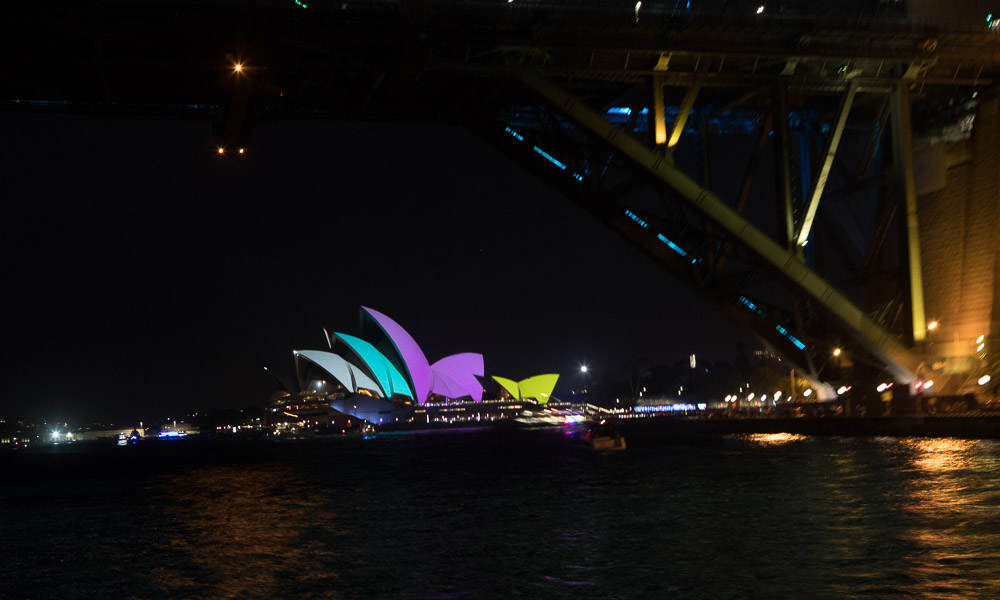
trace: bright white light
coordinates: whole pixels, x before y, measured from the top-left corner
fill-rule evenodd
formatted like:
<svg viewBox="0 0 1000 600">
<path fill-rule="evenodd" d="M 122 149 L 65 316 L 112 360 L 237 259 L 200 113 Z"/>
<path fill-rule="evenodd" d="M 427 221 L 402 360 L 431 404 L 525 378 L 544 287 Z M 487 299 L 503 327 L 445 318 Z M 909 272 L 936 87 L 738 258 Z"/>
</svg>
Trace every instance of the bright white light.
<svg viewBox="0 0 1000 600">
<path fill-rule="evenodd" d="M 833 355 L 834 357 L 838 357 L 841 355 L 842 351 L 842 349 L 838 347 L 833 350 Z"/>
<path fill-rule="evenodd" d="M 780 400 L 783 394 L 781 391 L 776 391 L 774 394 L 774 399 L 776 400 Z"/>
<path fill-rule="evenodd" d="M 234 63 L 233 68 L 234 72 L 238 74 L 243 72 L 243 64 L 241 63 Z"/>
<path fill-rule="evenodd" d="M 991 381 L 991 376 L 987 374 L 983 376 L 978 379 L 978 384 L 981 386 L 985 385 Z"/>
<path fill-rule="evenodd" d="M 884 382 L 878 385 L 876 389 L 878 392 L 882 392 L 888 389 L 888 384 Z"/>
<path fill-rule="evenodd" d="M 806 389 L 803 393 L 804 396 L 807 397 L 811 396 L 813 392 L 812 389 Z"/>
<path fill-rule="evenodd" d="M 224 147 L 221 146 L 217 148 L 217 153 L 221 155 L 224 154 L 225 150 Z"/>
<path fill-rule="evenodd" d="M 838 388 L 837 393 L 839 395 L 841 395 L 848 391 L 849 388 L 846 386 L 840 386 L 842 387 Z"/>
<path fill-rule="evenodd" d="M 979 335 L 976 340 L 975 344 L 980 344 L 984 342 L 985 338 L 985 336 L 983 335 Z"/>
<path fill-rule="evenodd" d="M 587 373 L 588 371 L 588 366 L 586 365 L 581 365 L 580 370 L 583 373 Z"/>
<path fill-rule="evenodd" d="M 979 352 L 980 352 L 985 348 L 985 344 L 984 343 L 980 343 L 977 347 L 976 351 Z"/>
<path fill-rule="evenodd" d="M 927 325 L 927 330 L 931 331 L 935 330 L 939 326 L 939 322 L 936 320 L 931 320 Z"/>
<path fill-rule="evenodd" d="M 932 388 L 934 384 L 934 380 L 928 380 L 924 383 L 923 390 L 927 390 Z"/>
<path fill-rule="evenodd" d="M 751 401 L 754 399 L 755 395 L 754 393 L 750 393 L 747 397 L 748 400 Z"/>
<path fill-rule="evenodd" d="M 241 147 L 238 149 L 238 153 L 242 155 L 243 154 L 245 154 L 245 148 Z"/>
<path fill-rule="evenodd" d="M 765 6 L 763 5 L 759 5 L 756 10 L 756 14 L 759 15 L 763 14 L 765 10 Z"/>
</svg>

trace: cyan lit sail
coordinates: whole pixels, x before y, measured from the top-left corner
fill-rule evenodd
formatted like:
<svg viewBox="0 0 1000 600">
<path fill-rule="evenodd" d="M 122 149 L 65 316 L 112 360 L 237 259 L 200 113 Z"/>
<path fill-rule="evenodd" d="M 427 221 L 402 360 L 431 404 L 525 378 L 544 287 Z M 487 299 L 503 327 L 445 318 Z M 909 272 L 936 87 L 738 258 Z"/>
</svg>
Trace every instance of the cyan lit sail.
<svg viewBox="0 0 1000 600">
<path fill-rule="evenodd" d="M 334 334 L 336 338 L 344 342 L 368 368 L 378 383 L 384 396 L 402 395 L 414 399 L 413 394 L 406 379 L 385 355 L 381 353 L 370 343 L 360 338 L 338 332 Z"/>
</svg>

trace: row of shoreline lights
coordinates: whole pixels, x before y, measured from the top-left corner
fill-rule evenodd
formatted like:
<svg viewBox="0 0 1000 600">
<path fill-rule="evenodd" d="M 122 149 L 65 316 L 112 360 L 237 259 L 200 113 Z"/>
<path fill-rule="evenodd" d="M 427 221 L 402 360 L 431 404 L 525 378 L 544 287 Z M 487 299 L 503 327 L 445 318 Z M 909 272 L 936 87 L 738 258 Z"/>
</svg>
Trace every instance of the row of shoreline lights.
<svg viewBox="0 0 1000 600">
<path fill-rule="evenodd" d="M 639 22 L 639 14 L 642 7 L 642 1 L 638 0 L 634 6 L 634 16 L 635 22 Z M 755 10 L 755 14 L 759 16 L 764 14 L 766 9 L 765 4 L 759 4 Z M 513 4 L 514 0 L 507 0 L 507 4 Z"/>
<path fill-rule="evenodd" d="M 635 11 L 635 22 L 638 23 L 639 21 L 639 10 L 642 9 L 642 0 L 638 0 L 635 4 L 634 13 Z M 756 9 L 754 10 L 754 14 L 759 15 L 764 14 L 765 6 L 762 4 L 758 4 Z M 507 0 L 507 4 L 513 4 L 515 0 Z M 691 3 L 688 3 L 689 9 Z"/>
</svg>

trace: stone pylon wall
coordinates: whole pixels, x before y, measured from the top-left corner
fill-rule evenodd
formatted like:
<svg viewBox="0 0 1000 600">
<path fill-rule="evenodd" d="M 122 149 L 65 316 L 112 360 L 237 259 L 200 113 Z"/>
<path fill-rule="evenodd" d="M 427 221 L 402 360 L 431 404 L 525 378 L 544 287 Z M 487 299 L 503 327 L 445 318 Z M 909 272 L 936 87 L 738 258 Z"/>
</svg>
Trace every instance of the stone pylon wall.
<svg viewBox="0 0 1000 600">
<path fill-rule="evenodd" d="M 918 197 L 918 208 L 926 314 L 928 320 L 939 320 L 940 326 L 928 335 L 928 356 L 940 363 L 943 359 L 947 371 L 964 371 L 973 373 L 984 368 L 983 362 L 976 354 L 976 337 L 1000 333 L 998 305 L 1000 274 L 1000 135 L 1000 101 L 992 99 L 982 102 L 977 110 L 971 139 L 937 149 L 930 154 L 938 159 L 915 161 L 917 180 L 937 179 L 934 175 L 920 170 L 938 168 L 942 185 Z"/>
</svg>

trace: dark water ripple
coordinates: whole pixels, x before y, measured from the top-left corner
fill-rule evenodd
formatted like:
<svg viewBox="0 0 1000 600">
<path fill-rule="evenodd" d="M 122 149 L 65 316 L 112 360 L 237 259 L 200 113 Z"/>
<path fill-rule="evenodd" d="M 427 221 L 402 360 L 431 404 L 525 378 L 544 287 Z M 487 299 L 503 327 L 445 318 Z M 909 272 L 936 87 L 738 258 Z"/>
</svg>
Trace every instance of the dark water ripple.
<svg viewBox="0 0 1000 600">
<path fill-rule="evenodd" d="M 819 439 L 784 434 L 712 439 L 701 444 L 636 449 L 608 455 L 595 455 L 561 432 L 485 431 L 383 435 L 368 441 L 345 439 L 275 444 L 215 444 L 190 441 L 141 449 L 66 447 L 53 451 L 1 457 L 4 486 L 0 492 L 0 598 L 643 598 L 740 599 L 805 598 L 1000 598 L 1000 443 L 949 439 Z"/>
</svg>

